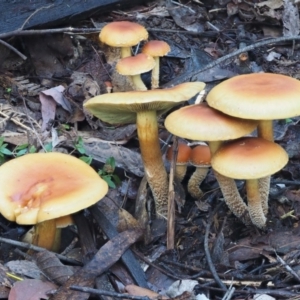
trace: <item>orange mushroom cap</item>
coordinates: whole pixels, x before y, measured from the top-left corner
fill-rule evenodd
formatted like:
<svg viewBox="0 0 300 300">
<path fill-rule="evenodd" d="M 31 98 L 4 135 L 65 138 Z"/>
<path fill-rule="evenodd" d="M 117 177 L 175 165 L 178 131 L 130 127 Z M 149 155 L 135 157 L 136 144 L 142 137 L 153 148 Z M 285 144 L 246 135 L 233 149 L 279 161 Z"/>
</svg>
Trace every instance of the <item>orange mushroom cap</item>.
<svg viewBox="0 0 300 300">
<path fill-rule="evenodd" d="M 141 52 L 154 57 L 160 57 L 164 56 L 170 52 L 170 47 L 166 42 L 159 40 L 151 40 L 144 45 Z"/>
<path fill-rule="evenodd" d="M 209 146 L 203 145 L 198 145 L 192 149 L 190 157 L 190 163 L 195 166 L 197 167 L 204 166 L 208 167 L 211 163 L 211 152 L 209 148 Z"/>
<path fill-rule="evenodd" d="M 41 153 L 29 154 L 9 161 L 3 164 L 0 168 L 0 213 L 7 219 L 11 221 L 15 221 L 20 224 L 33 224 L 71 214 L 90 206 L 94 204 L 106 195 L 108 190 L 108 186 L 106 182 L 102 180 L 95 170 L 82 161 L 70 155 L 53 152 L 51 153 Z"/>
<path fill-rule="evenodd" d="M 187 164 L 189 161 L 190 156 L 191 152 L 191 149 L 187 144 L 183 143 L 178 143 L 178 151 L 176 164 L 180 165 L 181 164 Z M 166 157 L 168 161 L 171 161 L 173 157 L 173 146 L 171 146 L 170 148 L 169 146 L 167 153 L 166 152 Z"/>
</svg>

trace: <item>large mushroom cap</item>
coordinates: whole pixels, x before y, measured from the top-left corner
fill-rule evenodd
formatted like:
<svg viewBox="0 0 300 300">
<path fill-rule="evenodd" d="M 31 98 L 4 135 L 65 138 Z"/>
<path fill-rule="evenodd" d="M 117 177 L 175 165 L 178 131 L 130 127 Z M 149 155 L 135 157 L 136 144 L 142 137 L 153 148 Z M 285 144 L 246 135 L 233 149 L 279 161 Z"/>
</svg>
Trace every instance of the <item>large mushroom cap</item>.
<svg viewBox="0 0 300 300">
<path fill-rule="evenodd" d="M 224 81 L 212 89 L 207 96 L 207 101 L 210 106 L 232 116 L 248 119 L 264 120 L 281 119 L 300 115 L 300 82 L 290 77 L 278 74 L 264 73 L 256 73 L 237 76 Z"/>
<path fill-rule="evenodd" d="M 165 123 L 167 130 L 177 136 L 193 140 L 215 141 L 224 140 L 228 140 L 238 138 L 253 131 L 257 125 L 256 121 L 240 119 L 226 115 L 221 112 L 210 107 L 205 103 L 200 103 L 202 104 L 191 105 L 181 108 L 173 112 L 166 118 Z"/>
<path fill-rule="evenodd" d="M 99 200 L 104 197 L 108 190 L 108 186 L 106 182 L 100 178 L 96 171 L 84 162 L 70 155 L 52 152 L 54 153 L 41 153 L 29 154 L 9 161 L 0 167 L 0 211 L 3 216 L 11 221 L 15 221 L 20 224 L 34 224 L 73 213 L 95 204 Z"/>
<path fill-rule="evenodd" d="M 113 22 L 108 24 L 104 26 L 99 35 L 100 40 L 104 43 L 110 46 L 115 47 L 130 47 L 138 44 L 140 41 L 148 39 L 148 33 L 146 29 L 142 25 L 135 23 L 127 21 L 121 21 L 117 22 Z"/>
<path fill-rule="evenodd" d="M 134 123 L 136 120 L 136 113 L 141 111 L 150 110 L 156 110 L 158 115 L 163 113 L 180 103 L 189 99 L 204 89 L 206 83 L 200 82 L 188 82 L 166 89 L 162 89 L 143 91 L 134 91 L 118 93 L 105 94 L 89 99 L 84 105 L 85 108 L 95 116 L 101 120 L 110 124 L 127 123 Z"/>
<path fill-rule="evenodd" d="M 221 174 L 230 178 L 239 179 L 256 179 L 265 177 L 275 173 L 284 167 L 288 161 L 288 156 L 285 150 L 279 145 L 261 138 L 250 137 L 246 137 L 237 140 L 228 142 L 221 147 L 212 158 L 212 167 Z"/>
</svg>

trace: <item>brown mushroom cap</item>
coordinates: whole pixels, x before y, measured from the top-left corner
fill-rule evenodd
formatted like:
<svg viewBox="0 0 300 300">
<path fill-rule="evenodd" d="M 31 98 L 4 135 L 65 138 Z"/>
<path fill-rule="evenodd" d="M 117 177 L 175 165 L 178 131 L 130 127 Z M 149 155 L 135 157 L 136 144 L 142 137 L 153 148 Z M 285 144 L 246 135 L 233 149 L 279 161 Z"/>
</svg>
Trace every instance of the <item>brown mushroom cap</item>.
<svg viewBox="0 0 300 300">
<path fill-rule="evenodd" d="M 165 126 L 169 132 L 183 138 L 194 140 L 212 141 L 227 140 L 238 138 L 253 131 L 257 125 L 257 122 L 252 120 L 246 120 L 240 119 L 226 115 L 223 113 L 210 107 L 205 103 L 200 103 L 202 104 L 191 105 L 181 108 L 171 113 L 165 120 Z"/>
<path fill-rule="evenodd" d="M 108 24 L 103 27 L 99 35 L 100 40 L 104 43 L 110 46 L 115 47 L 130 47 L 138 44 L 140 41 L 148 39 L 148 33 L 146 29 L 142 25 L 135 23 L 127 21 L 121 21 L 117 22 L 113 22 Z"/>
<path fill-rule="evenodd" d="M 134 56 L 132 56 L 124 58 L 119 60 L 116 66 L 116 69 L 119 74 L 124 75 L 131 75 L 129 76 L 141 74 L 149 71 L 153 69 L 155 65 L 155 61 L 152 56 L 147 55 L 142 53 L 141 53 Z"/>
<path fill-rule="evenodd" d="M 159 40 L 151 40 L 144 45 L 141 52 L 154 57 L 160 57 L 164 56 L 171 51 L 170 46 L 166 42 Z"/>
<path fill-rule="evenodd" d="M 15 221 L 20 224 L 35 224 L 43 221 L 52 219 L 76 212 L 94 204 L 105 196 L 108 190 L 108 186 L 106 182 L 102 180 L 95 170 L 82 161 L 70 155 L 54 152 L 52 153 L 40 153 L 30 154 L 17 158 L 11 160 L 3 164 L 0 168 L 0 211 L 3 216 L 11 221 Z"/>
<path fill-rule="evenodd" d="M 193 165 L 197 167 L 201 167 L 201 166 L 205 167 L 209 167 L 211 163 L 211 153 L 209 147 L 210 146 L 202 145 L 198 145 L 192 149 L 190 157 L 190 163 Z"/>
<path fill-rule="evenodd" d="M 190 158 L 190 155 L 192 150 L 187 144 L 183 143 L 178 143 L 178 151 L 176 164 L 179 165 L 183 164 L 183 165 L 188 163 Z M 171 161 L 173 157 L 173 146 L 169 147 L 167 152 L 166 155 L 167 160 Z"/>
<path fill-rule="evenodd" d="M 300 103 L 299 99 L 300 91 L 300 81 L 284 75 L 267 73 L 256 73 L 237 76 L 224 81 L 212 89 L 207 96 L 207 101 L 210 106 L 232 116 L 248 119 L 264 120 L 281 119 L 300 115 Z"/>
<path fill-rule="evenodd" d="M 246 137 L 237 140 L 231 141 L 223 145 L 215 154 L 212 159 L 212 166 L 216 171 L 225 176 L 236 179 L 258 179 L 275 173 L 284 167 L 288 161 L 288 156 L 285 150 L 279 145 L 261 138 L 250 137 Z"/>
</svg>

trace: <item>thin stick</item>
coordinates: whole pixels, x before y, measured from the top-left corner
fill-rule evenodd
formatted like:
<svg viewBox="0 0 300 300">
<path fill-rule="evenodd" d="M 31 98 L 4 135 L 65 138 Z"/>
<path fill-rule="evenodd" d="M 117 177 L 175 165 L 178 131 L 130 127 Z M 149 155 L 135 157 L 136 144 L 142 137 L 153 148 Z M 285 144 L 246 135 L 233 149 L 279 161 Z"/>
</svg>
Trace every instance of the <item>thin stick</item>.
<svg viewBox="0 0 300 300">
<path fill-rule="evenodd" d="M 109 291 L 84 287 L 73 285 L 69 287 L 73 290 L 79 291 L 92 294 L 104 296 L 109 296 L 113 298 L 127 299 L 134 300 L 150 300 L 150 298 L 146 296 L 145 297 L 139 296 L 134 296 L 127 294 L 123 294 Z"/>
<path fill-rule="evenodd" d="M 219 286 L 226 291 L 227 291 L 227 289 L 226 285 L 222 282 L 217 273 L 215 268 L 211 257 L 209 248 L 208 243 L 208 237 L 211 225 L 212 225 L 213 218 L 215 214 L 219 209 L 221 205 L 220 203 L 214 210 L 209 217 L 208 222 L 206 226 L 204 242 L 204 246 L 207 262 L 212 275 Z"/>
<path fill-rule="evenodd" d="M 33 130 L 25 125 L 24 125 L 18 121 L 13 118 L 10 117 L 10 116 L 6 114 L 1 111 L 0 110 L 0 115 L 4 116 L 5 118 L 9 119 L 17 125 L 27 130 L 32 132 Z"/>
<path fill-rule="evenodd" d="M 6 243 L 12 245 L 19 247 L 25 248 L 31 250 L 37 251 L 38 252 L 45 251 L 45 248 L 39 247 L 28 243 L 22 242 L 17 241 L 0 237 L 0 242 Z M 71 259 L 57 253 L 56 253 L 49 251 L 50 252 L 56 255 L 60 260 L 76 265 L 82 265 L 81 262 L 77 261 L 78 260 Z"/>
<path fill-rule="evenodd" d="M 251 45 L 237 50 L 214 61 L 208 64 L 199 70 L 195 71 L 194 72 L 182 75 L 174 79 L 168 83 L 162 86 L 161 88 L 171 87 L 172 86 L 182 82 L 193 81 L 193 77 L 203 72 L 220 64 L 225 61 L 238 55 L 244 52 L 250 51 L 260 47 L 272 44 L 283 42 L 296 40 L 300 40 L 300 36 L 291 36 L 289 37 L 283 37 L 271 39 L 264 40 L 260 42 L 255 43 Z"/>
<path fill-rule="evenodd" d="M 175 241 L 175 200 L 174 202 L 175 195 L 173 181 L 174 183 L 174 170 L 175 170 L 178 151 L 178 143 L 177 138 L 175 135 L 173 138 L 173 158 L 171 162 L 169 178 L 169 184 L 168 205 L 168 210 L 167 231 L 167 249 L 169 250 L 174 249 Z"/>
<path fill-rule="evenodd" d="M 0 44 L 1 44 L 9 49 L 15 53 L 19 56 L 24 60 L 25 60 L 28 58 L 24 55 L 14 47 L 11 45 L 0 39 Z"/>
</svg>

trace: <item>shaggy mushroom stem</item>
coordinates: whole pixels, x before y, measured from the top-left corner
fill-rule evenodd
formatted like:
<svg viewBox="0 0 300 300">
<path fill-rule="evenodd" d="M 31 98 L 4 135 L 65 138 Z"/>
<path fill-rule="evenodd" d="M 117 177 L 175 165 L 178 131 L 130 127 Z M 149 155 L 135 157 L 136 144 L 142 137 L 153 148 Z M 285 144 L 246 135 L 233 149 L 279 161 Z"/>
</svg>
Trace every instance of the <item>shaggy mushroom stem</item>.
<svg viewBox="0 0 300 300">
<path fill-rule="evenodd" d="M 218 182 L 226 204 L 232 213 L 238 218 L 245 224 L 248 225 L 251 223 L 250 220 L 247 206 L 241 197 L 234 180 L 223 175 L 214 170 L 215 176 Z M 223 141 L 215 141 L 213 142 L 209 142 L 208 144 L 210 148 L 212 157 L 220 147 Z"/>
<path fill-rule="evenodd" d="M 140 74 L 136 75 L 131 76 L 131 79 L 134 86 L 135 90 L 140 91 L 146 91 L 147 89 L 147 88 L 143 82 L 141 78 Z"/>
<path fill-rule="evenodd" d="M 200 199 L 203 195 L 203 191 L 201 190 L 199 186 L 205 178 L 208 172 L 209 168 L 209 166 L 205 167 L 196 167 L 196 169 L 190 178 L 188 182 L 188 190 L 192 197 L 196 199 Z"/>
<path fill-rule="evenodd" d="M 248 210 L 253 224 L 260 228 L 262 228 L 265 226 L 266 220 L 262 207 L 261 200 L 261 195 L 259 189 L 259 180 L 255 179 L 250 179 L 252 180 L 246 180 L 246 187 L 248 202 Z"/>
<path fill-rule="evenodd" d="M 139 140 L 140 148 L 145 171 L 145 175 L 152 191 L 153 196 L 155 201 L 156 210 L 156 214 L 157 218 L 161 218 L 166 217 L 167 213 L 168 195 L 168 178 L 166 170 L 163 163 L 162 154 L 160 148 L 158 132 L 157 116 L 156 111 L 142 111 L 137 113 L 137 132 Z"/>
</svg>

